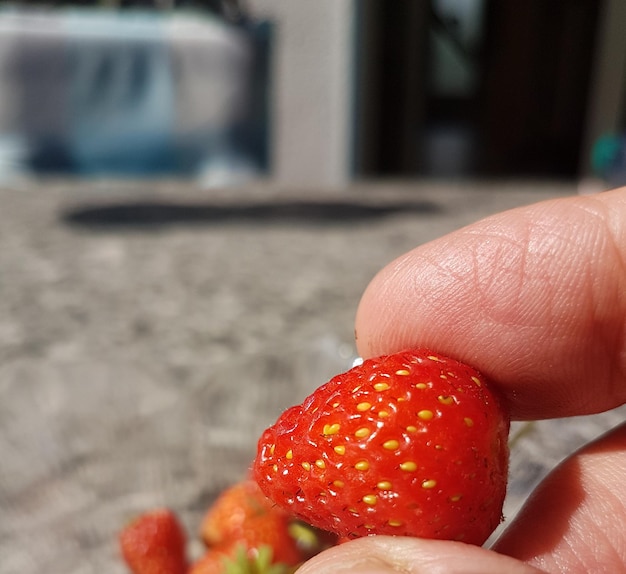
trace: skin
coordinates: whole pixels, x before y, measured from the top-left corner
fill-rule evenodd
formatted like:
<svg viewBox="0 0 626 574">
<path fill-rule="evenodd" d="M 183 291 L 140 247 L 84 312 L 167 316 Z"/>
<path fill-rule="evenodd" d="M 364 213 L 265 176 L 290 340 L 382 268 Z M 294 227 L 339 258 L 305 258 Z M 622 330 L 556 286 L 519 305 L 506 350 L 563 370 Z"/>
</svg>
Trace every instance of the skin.
<svg viewBox="0 0 626 574">
<path fill-rule="evenodd" d="M 357 349 L 364 358 L 418 346 L 428 347 L 473 365 L 493 381 L 508 404 L 513 419 L 528 420 L 598 413 L 626 403 L 626 187 L 594 196 L 568 198 L 544 202 L 498 214 L 415 249 L 385 267 L 366 288 L 356 316 Z M 571 456 L 546 478 L 492 550 L 457 543 L 404 538 L 371 537 L 343 544 L 317 556 L 301 568 L 298 574 L 469 573 L 609 573 L 626 571 L 626 423 Z"/>
</svg>

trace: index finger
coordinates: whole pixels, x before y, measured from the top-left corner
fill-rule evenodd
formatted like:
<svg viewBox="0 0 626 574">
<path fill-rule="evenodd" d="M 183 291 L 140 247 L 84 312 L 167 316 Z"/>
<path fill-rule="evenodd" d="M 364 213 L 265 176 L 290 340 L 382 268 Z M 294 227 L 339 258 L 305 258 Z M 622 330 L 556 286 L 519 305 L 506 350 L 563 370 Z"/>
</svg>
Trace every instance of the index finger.
<svg viewBox="0 0 626 574">
<path fill-rule="evenodd" d="M 626 403 L 626 187 L 594 196 L 566 198 L 544 202 L 498 214 L 419 247 L 392 262 L 375 277 L 363 295 L 356 317 L 357 347 L 364 358 L 412 347 L 427 347 L 470 364 L 494 381 L 509 405 L 514 419 L 537 419 L 597 413 Z"/>
</svg>

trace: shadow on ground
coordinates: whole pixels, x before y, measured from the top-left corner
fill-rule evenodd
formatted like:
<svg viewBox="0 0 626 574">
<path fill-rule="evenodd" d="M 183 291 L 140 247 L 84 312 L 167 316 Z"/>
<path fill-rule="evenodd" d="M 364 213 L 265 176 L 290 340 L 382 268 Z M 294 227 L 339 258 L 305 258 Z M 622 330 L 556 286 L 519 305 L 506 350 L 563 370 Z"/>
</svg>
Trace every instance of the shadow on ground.
<svg viewBox="0 0 626 574">
<path fill-rule="evenodd" d="M 328 224 L 348 224 L 398 214 L 415 213 L 432 214 L 441 212 L 441 207 L 431 202 L 397 202 L 386 204 L 373 204 L 339 201 L 279 201 L 268 203 L 217 204 L 153 202 L 139 202 L 102 205 L 76 206 L 66 210 L 60 217 L 68 225 L 89 228 L 109 228 L 128 227 L 147 228 L 177 225 L 214 225 L 251 223 L 260 224 L 290 223 L 323 225 Z"/>
</svg>

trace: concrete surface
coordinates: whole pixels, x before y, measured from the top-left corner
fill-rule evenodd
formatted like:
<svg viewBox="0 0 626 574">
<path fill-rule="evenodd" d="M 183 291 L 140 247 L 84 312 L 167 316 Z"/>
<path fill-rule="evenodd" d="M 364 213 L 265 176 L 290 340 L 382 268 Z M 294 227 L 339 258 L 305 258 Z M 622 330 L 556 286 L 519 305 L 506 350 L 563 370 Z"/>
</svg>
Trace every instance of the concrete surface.
<svg viewBox="0 0 626 574">
<path fill-rule="evenodd" d="M 161 504 L 174 508 L 194 534 L 203 511 L 218 491 L 244 473 L 254 453 L 257 435 L 285 408 L 299 401 L 332 374 L 349 367 L 354 357 L 353 318 L 361 293 L 371 278 L 387 262 L 411 248 L 494 212 L 535 201 L 577 193 L 574 185 L 544 182 L 512 183 L 432 183 L 360 185 L 340 193 L 298 192 L 265 187 L 207 192 L 176 182 L 116 183 L 52 182 L 0 189 L 0 573 L 124 573 L 116 548 L 116 532 L 132 514 Z M 623 410 L 591 418 L 550 421 L 513 429 L 526 432 L 513 453 L 508 517 L 512 516 L 532 486 L 566 453 L 625 418 Z"/>
</svg>

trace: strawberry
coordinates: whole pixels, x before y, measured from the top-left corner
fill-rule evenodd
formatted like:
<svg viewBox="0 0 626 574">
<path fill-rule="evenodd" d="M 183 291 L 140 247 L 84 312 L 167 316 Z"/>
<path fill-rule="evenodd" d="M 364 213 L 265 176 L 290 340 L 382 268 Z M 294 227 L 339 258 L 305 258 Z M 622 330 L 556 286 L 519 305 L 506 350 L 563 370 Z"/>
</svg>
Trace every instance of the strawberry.
<svg viewBox="0 0 626 574">
<path fill-rule="evenodd" d="M 187 574 L 225 574 L 226 570 L 226 561 L 230 558 L 230 554 L 214 549 L 210 549 L 198 560 L 192 564 Z"/>
<path fill-rule="evenodd" d="M 187 561 L 185 555 L 185 535 L 181 526 L 174 513 L 167 509 L 156 509 L 140 515 L 122 529 L 119 535 L 119 544 L 123 557 L 131 571 L 135 574 L 184 574 L 187 570 Z"/>
<path fill-rule="evenodd" d="M 209 549 L 202 558 L 193 564 L 188 574 L 291 574 L 295 568 L 273 561 L 272 550 L 269 546 L 262 546 L 252 555 L 246 552 L 244 547 L 234 544 L 223 549 Z"/>
<path fill-rule="evenodd" d="M 460 540 L 480 546 L 501 521 L 507 478 L 509 416 L 483 376 L 471 367 L 427 350 L 412 350 L 368 360 L 346 373 L 336 376 L 311 394 L 301 405 L 290 408 L 261 436 L 253 469 L 254 475 L 264 493 L 289 512 L 318 527 L 348 538 L 377 534 L 418 536 L 426 538 Z"/>
<path fill-rule="evenodd" d="M 239 542 L 249 549 L 255 549 L 265 545 L 274 549 L 274 560 L 288 564 L 296 564 L 302 561 L 296 540 L 289 533 L 289 525 L 292 520 L 291 515 L 277 506 L 264 495 L 253 480 L 244 480 L 223 491 L 206 513 L 201 524 L 201 537 L 208 546 L 217 546 L 228 543 Z"/>
<path fill-rule="evenodd" d="M 207 546 L 217 548 L 237 543 L 254 552 L 265 545 L 272 550 L 273 561 L 289 565 L 296 565 L 321 550 L 327 541 L 308 526 L 301 525 L 291 514 L 279 507 L 264 495 L 255 480 L 247 479 L 239 482 L 223 491 L 206 513 L 201 524 L 201 536 Z"/>
</svg>

